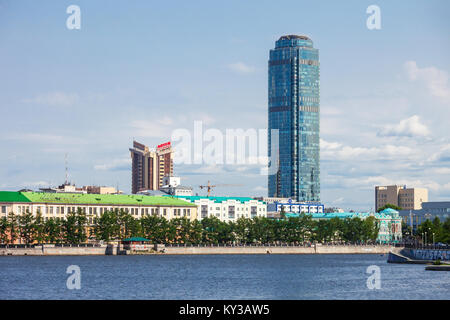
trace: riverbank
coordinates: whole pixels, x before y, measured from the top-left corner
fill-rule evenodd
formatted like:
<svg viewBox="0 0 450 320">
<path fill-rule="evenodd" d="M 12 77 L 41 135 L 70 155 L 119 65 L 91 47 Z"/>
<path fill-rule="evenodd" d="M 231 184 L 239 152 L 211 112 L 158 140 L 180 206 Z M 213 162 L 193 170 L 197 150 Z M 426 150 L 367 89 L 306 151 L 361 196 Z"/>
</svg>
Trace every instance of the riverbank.
<svg viewBox="0 0 450 320">
<path fill-rule="evenodd" d="M 246 255 L 251 254 L 387 254 L 395 248 L 389 245 L 322 245 L 318 244 L 310 246 L 162 246 L 164 245 L 151 246 L 147 251 L 142 251 L 128 250 L 122 246 L 114 245 L 104 245 L 92 247 L 76 246 L 57 247 L 49 245 L 36 246 L 32 248 L 0 248 L 0 256 L 47 256 L 70 255 L 80 256 L 87 255 L 123 255 L 146 254 L 181 255 L 215 255 L 238 254 Z"/>
</svg>

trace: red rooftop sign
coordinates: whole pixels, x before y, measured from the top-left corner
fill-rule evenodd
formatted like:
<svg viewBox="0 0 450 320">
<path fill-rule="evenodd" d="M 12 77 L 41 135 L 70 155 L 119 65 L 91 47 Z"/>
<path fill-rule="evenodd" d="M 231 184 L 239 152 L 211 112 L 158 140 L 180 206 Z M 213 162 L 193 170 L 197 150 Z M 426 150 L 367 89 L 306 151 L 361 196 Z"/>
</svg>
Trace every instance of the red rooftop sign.
<svg viewBox="0 0 450 320">
<path fill-rule="evenodd" d="M 171 142 L 167 142 L 162 144 L 161 144 L 157 146 L 157 150 L 159 150 L 157 151 L 169 148 L 171 146 Z"/>
</svg>

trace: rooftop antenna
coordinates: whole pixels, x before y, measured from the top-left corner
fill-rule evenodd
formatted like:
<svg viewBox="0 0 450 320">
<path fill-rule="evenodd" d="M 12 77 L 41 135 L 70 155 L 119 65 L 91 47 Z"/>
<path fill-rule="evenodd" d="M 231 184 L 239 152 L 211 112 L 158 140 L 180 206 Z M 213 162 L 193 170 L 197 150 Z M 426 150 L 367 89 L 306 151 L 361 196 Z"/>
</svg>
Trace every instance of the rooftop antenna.
<svg viewBox="0 0 450 320">
<path fill-rule="evenodd" d="M 68 183 L 68 168 L 67 153 L 65 153 L 65 185 L 68 185 L 69 181 Z"/>
</svg>

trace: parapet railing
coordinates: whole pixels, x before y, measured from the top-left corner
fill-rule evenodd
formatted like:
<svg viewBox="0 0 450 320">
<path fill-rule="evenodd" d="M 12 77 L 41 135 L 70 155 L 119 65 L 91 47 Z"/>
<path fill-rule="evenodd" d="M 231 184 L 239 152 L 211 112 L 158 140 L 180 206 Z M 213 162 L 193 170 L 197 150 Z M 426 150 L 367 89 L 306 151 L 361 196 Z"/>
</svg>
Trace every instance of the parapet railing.
<svg viewBox="0 0 450 320">
<path fill-rule="evenodd" d="M 90 247 L 100 247 L 103 245 L 99 244 L 89 244 L 91 243 L 85 244 L 62 244 L 58 243 L 58 244 L 47 243 L 43 243 L 41 244 L 0 244 L 0 248 L 32 248 L 45 246 L 62 247 L 85 247 L 83 248 Z"/>
<path fill-rule="evenodd" d="M 242 243 L 228 243 L 204 244 L 182 243 L 175 243 L 163 244 L 167 247 L 314 247 L 315 245 L 322 246 L 384 246 L 388 245 L 392 246 L 394 244 L 390 243 L 346 243 L 342 242 L 326 243 L 313 243 L 307 242 L 309 243 L 263 243 L 259 244 L 251 243 L 246 244 Z"/>
<path fill-rule="evenodd" d="M 450 245 L 446 244 L 434 243 L 436 244 L 429 244 L 411 243 L 402 243 L 404 244 L 399 244 L 395 246 L 402 247 L 403 247 L 411 249 L 424 249 L 443 250 L 450 250 Z"/>
</svg>

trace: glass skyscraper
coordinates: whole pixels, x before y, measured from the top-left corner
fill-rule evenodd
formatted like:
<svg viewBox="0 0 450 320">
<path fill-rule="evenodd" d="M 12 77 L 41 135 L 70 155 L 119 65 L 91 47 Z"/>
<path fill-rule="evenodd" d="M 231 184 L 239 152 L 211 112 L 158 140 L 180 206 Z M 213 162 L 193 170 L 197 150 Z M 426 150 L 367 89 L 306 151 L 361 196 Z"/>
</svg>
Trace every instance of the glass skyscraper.
<svg viewBox="0 0 450 320">
<path fill-rule="evenodd" d="M 271 163 L 277 170 L 268 176 L 268 193 L 270 197 L 289 197 L 301 201 L 320 201 L 320 156 L 319 133 L 320 126 L 319 109 L 320 101 L 319 78 L 319 51 L 313 47 L 313 41 L 306 36 L 288 35 L 280 38 L 275 44 L 275 48 L 270 51 L 268 74 L 268 95 L 269 159 L 272 155 L 271 129 L 278 129 L 279 138 L 278 163 Z"/>
</svg>

